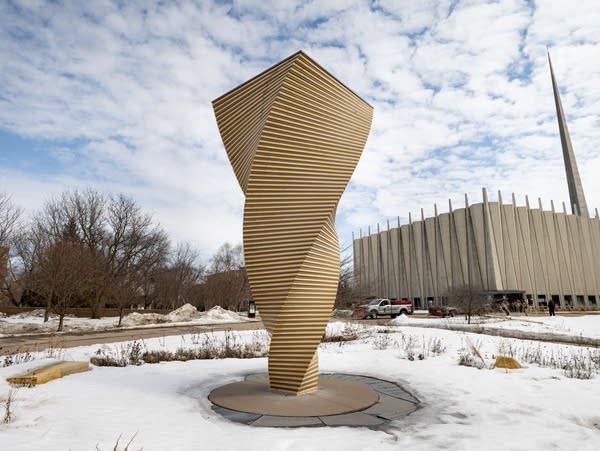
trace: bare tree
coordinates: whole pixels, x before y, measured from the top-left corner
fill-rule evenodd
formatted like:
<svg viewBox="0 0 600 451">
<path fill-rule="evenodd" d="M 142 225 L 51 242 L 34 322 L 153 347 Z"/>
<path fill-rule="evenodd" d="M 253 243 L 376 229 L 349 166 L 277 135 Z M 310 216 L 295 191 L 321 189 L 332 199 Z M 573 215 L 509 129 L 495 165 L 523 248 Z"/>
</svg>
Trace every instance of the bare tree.
<svg viewBox="0 0 600 451">
<path fill-rule="evenodd" d="M 187 242 L 183 244 L 179 244 L 172 254 L 170 261 L 166 267 L 156 275 L 156 285 L 158 301 L 161 305 L 174 309 L 186 303 L 190 303 L 197 306 L 199 301 L 196 297 L 194 288 L 201 280 L 204 274 L 205 270 L 204 266 L 199 263 L 199 255 L 197 251 L 191 247 Z"/>
<path fill-rule="evenodd" d="M 143 213 L 133 200 L 124 196 L 106 197 L 91 189 L 81 192 L 65 192 L 59 197 L 48 201 L 34 220 L 26 237 L 18 246 L 22 261 L 24 274 L 34 273 L 39 260 L 35 258 L 65 239 L 72 243 L 76 243 L 86 250 L 86 258 L 94 261 L 78 269 L 80 273 L 86 270 L 90 272 L 85 278 L 85 288 L 79 294 L 78 300 L 91 307 L 92 317 L 97 318 L 102 307 L 110 299 L 121 308 L 131 301 L 131 296 L 125 295 L 139 289 L 145 277 L 149 277 L 165 263 L 169 244 L 167 236 L 159 226 L 154 224 L 151 216 Z M 54 302 L 54 298 L 50 297 L 47 301 L 47 313 Z M 129 281 L 137 287 L 130 290 Z M 37 291 L 43 288 L 35 284 Z M 28 277 L 32 281 L 36 278 Z"/>
<path fill-rule="evenodd" d="M 459 312 L 465 315 L 465 320 L 470 324 L 472 316 L 476 316 L 484 314 L 490 311 L 491 307 L 491 302 L 488 296 L 480 290 L 475 288 L 463 287 L 456 287 L 447 294 L 448 305 L 456 307 Z"/>
<path fill-rule="evenodd" d="M 353 264 L 352 255 L 348 254 L 340 260 L 340 274 L 338 282 L 338 288 L 336 296 L 335 305 L 336 308 L 346 307 L 350 306 L 352 300 L 355 296 L 355 293 L 353 281 Z M 341 251 L 343 253 L 348 250 L 345 249 Z"/>
<path fill-rule="evenodd" d="M 22 213 L 21 209 L 13 204 L 10 196 L 5 193 L 0 192 L 0 247 L 8 247 L 11 243 L 19 220 Z"/>
<path fill-rule="evenodd" d="M 11 258 L 11 254 L 21 214 L 21 209 L 13 204 L 10 197 L 6 194 L 0 192 L 0 301 L 7 299 L 14 303 L 16 302 L 15 281 L 15 271 Z"/>
<path fill-rule="evenodd" d="M 91 280 L 95 277 L 94 270 L 96 263 L 93 253 L 80 243 L 66 236 L 39 249 L 34 258 L 34 269 L 30 276 L 31 285 L 47 299 L 47 310 L 51 309 L 59 315 L 58 331 L 62 331 L 64 318 L 68 308 L 72 306 L 77 299 L 82 297 Z"/>
<path fill-rule="evenodd" d="M 221 245 L 211 260 L 210 272 L 214 274 L 229 271 L 236 270 L 244 267 L 244 261 L 243 248 L 241 244 L 234 246 L 227 242 Z"/>
<path fill-rule="evenodd" d="M 217 251 L 211 260 L 209 275 L 206 276 L 203 293 L 203 304 L 206 308 L 216 305 L 221 305 L 238 311 L 245 308 L 245 303 L 250 297 L 250 293 L 246 271 L 244 266 L 243 249 L 240 244 L 233 246 L 229 243 L 224 243 Z"/>
<path fill-rule="evenodd" d="M 165 263 L 168 254 L 169 242 L 167 235 L 159 226 L 154 224 L 151 216 L 143 213 L 138 205 L 131 198 L 121 195 L 110 199 L 107 215 L 107 223 L 110 233 L 104 250 L 105 264 L 104 276 L 100 281 L 98 289 L 105 293 L 112 291 L 114 299 L 119 299 L 120 314 L 119 323 L 120 325 L 125 301 L 123 296 L 114 296 L 114 285 L 119 286 L 129 280 L 134 286 L 124 292 L 139 292 L 142 284 L 141 276 L 150 274 Z"/>
<path fill-rule="evenodd" d="M 121 327 L 124 310 L 132 304 L 140 293 L 141 280 L 138 274 L 134 271 L 129 271 L 129 272 L 117 275 L 113 279 L 110 292 L 110 299 L 118 306 L 119 312 L 119 317 L 117 327 Z"/>
</svg>

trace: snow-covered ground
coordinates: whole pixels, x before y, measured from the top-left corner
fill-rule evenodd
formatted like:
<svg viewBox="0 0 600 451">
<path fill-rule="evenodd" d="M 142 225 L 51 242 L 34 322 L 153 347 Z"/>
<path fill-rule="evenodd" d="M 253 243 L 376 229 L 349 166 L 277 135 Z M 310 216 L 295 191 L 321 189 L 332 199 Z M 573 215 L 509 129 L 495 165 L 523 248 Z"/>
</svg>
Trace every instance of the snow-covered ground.
<svg viewBox="0 0 600 451">
<path fill-rule="evenodd" d="M 92 371 L 66 377 L 41 386 L 17 389 L 12 408 L 15 417 L 11 423 L 0 426 L 0 449 L 5 450 L 112 450 L 118 437 L 122 435 L 120 449 L 136 433 L 131 449 L 158 450 L 272 450 L 314 450 L 319 449 L 338 450 L 398 449 L 523 450 L 565 449 L 596 450 L 600 439 L 600 416 L 599 349 L 503 338 L 430 328 L 359 325 L 338 322 L 328 325 L 328 334 L 359 338 L 352 341 L 323 343 L 319 349 L 320 371 L 361 374 L 398 382 L 421 400 L 421 408 L 402 420 L 390 423 L 384 431 L 349 427 L 282 429 L 257 428 L 229 422 L 212 411 L 207 396 L 214 387 L 241 379 L 246 374 L 266 371 L 266 358 L 207 360 L 146 364 L 121 368 L 93 367 Z M 8 394 L 9 388 L 5 378 L 58 358 L 88 359 L 102 349 L 104 353 L 117 355 L 127 349 L 130 342 L 41 352 L 34 356 L 40 360 L 0 368 L 0 399 Z M 190 335 L 145 340 L 141 346 L 147 350 L 174 350 L 178 348 L 203 346 L 207 340 L 224 342 L 227 332 L 215 332 L 206 336 Z M 569 359 L 596 360 L 591 379 L 571 379 L 555 363 Z M 600 316 L 570 317 L 564 331 L 596 330 L 600 329 Z M 517 370 L 492 369 L 497 354 L 512 354 L 523 362 L 524 368 Z M 267 343 L 265 331 L 240 331 L 233 336 L 236 341 Z M 458 358 L 468 354 L 481 369 L 458 365 Z M 528 363 L 525 359 L 542 362 L 550 368 Z M 472 353 L 473 346 L 479 351 L 481 359 Z"/>
<path fill-rule="evenodd" d="M 574 316 L 568 315 L 560 316 L 506 316 L 500 315 L 493 317 L 472 317 L 471 322 L 472 328 L 497 329 L 521 331 L 539 334 L 550 334 L 565 335 L 588 338 L 600 338 L 600 315 L 590 315 Z M 466 326 L 467 322 L 462 315 L 450 318 L 409 316 L 401 315 L 389 323 L 393 325 L 406 326 L 438 327 L 443 328 L 454 326 Z"/>
<path fill-rule="evenodd" d="M 216 306 L 206 312 L 200 312 L 190 304 L 185 305 L 165 315 L 154 313 L 132 313 L 123 317 L 121 328 L 154 327 L 158 325 L 207 325 L 245 322 L 250 320 L 245 313 L 241 314 Z M 57 315 L 51 315 L 48 322 L 43 323 L 44 309 L 40 309 L 0 318 L 0 337 L 10 335 L 53 332 L 57 330 L 59 320 Z M 78 332 L 107 330 L 116 328 L 118 323 L 118 317 L 107 317 L 99 319 L 81 318 L 70 316 L 65 316 L 63 330 L 67 332 Z"/>
</svg>

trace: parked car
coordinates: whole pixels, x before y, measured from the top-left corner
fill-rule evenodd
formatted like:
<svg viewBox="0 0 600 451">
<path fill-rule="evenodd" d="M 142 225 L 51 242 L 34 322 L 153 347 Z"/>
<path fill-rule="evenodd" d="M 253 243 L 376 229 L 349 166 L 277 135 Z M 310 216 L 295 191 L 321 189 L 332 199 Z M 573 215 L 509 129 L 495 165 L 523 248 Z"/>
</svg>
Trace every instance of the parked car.
<svg viewBox="0 0 600 451">
<path fill-rule="evenodd" d="M 395 300 L 397 299 L 392 300 L 385 298 L 378 298 L 372 300 L 370 303 L 359 306 L 363 313 L 363 318 L 369 317 L 372 318 L 376 318 L 380 316 L 388 316 L 394 318 L 402 314 L 413 314 L 413 308 L 412 303 L 409 299 Z M 356 315 L 355 317 L 360 315 Z"/>
<path fill-rule="evenodd" d="M 429 314 L 429 315 L 433 316 L 446 317 L 453 317 L 457 315 L 458 314 L 458 310 L 454 307 L 446 306 L 430 306 L 428 310 Z"/>
</svg>

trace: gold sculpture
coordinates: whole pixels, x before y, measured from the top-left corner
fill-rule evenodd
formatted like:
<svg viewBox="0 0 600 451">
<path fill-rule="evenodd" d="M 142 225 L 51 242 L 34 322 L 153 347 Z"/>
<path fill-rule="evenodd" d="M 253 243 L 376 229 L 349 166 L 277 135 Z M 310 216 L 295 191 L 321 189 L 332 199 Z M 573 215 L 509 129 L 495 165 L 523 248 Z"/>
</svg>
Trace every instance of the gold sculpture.
<svg viewBox="0 0 600 451">
<path fill-rule="evenodd" d="M 338 202 L 357 164 L 367 139 L 372 119 L 372 107 L 365 102 L 302 52 L 298 52 L 215 100 L 213 106 L 220 133 L 231 164 L 245 196 L 243 231 L 245 262 L 252 294 L 265 326 L 271 335 L 268 369 L 270 387 L 275 390 L 298 394 L 316 390 L 318 383 L 318 359 L 316 351 L 333 308 L 339 277 L 339 247 L 334 222 Z"/>
</svg>

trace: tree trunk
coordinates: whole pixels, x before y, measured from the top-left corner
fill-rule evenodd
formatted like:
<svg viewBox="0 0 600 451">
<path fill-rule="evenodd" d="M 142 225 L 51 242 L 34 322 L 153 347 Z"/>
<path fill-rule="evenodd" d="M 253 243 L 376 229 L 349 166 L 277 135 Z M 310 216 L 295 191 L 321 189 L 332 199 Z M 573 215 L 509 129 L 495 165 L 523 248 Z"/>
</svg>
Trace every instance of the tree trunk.
<svg viewBox="0 0 600 451">
<path fill-rule="evenodd" d="M 101 317 L 100 312 L 101 308 L 102 296 L 102 292 L 103 291 L 99 290 L 90 306 L 91 308 L 91 319 L 100 319 Z"/>
<path fill-rule="evenodd" d="M 65 314 L 66 313 L 60 313 L 59 316 L 59 323 L 57 331 L 60 332 L 63 330 L 63 322 Z"/>
<path fill-rule="evenodd" d="M 121 327 L 122 319 L 124 310 L 124 306 L 122 304 L 119 308 L 119 318 L 117 327 Z"/>
<path fill-rule="evenodd" d="M 47 299 L 44 316 L 44 323 L 48 322 L 52 301 L 53 295 L 54 297 L 53 292 Z"/>
</svg>

